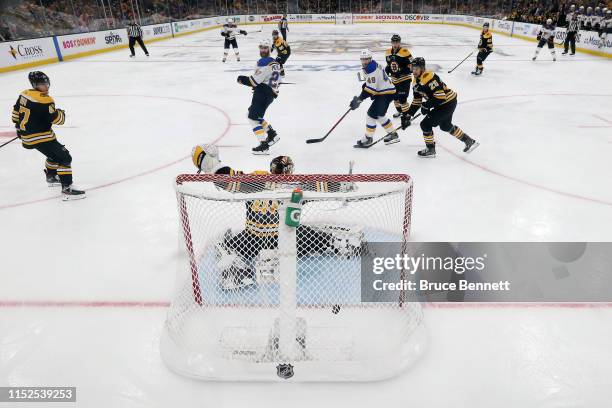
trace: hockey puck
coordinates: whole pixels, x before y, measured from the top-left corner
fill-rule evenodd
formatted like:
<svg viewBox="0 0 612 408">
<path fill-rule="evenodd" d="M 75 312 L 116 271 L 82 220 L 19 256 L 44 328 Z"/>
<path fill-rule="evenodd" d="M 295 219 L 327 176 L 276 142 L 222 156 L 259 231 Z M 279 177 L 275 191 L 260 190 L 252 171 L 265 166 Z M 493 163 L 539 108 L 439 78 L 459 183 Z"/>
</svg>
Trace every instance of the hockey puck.
<svg viewBox="0 0 612 408">
<path fill-rule="evenodd" d="M 338 314 L 340 310 L 340 305 L 336 305 L 338 304 L 332 306 L 332 313 L 334 314 Z"/>
</svg>

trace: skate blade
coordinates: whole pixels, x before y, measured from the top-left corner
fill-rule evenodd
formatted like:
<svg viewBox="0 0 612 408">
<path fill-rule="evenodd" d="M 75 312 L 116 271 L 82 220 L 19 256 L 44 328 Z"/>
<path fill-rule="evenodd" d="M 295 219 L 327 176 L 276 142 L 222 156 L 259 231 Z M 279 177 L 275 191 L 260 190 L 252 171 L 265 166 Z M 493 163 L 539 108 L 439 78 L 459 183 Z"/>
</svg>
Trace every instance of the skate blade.
<svg viewBox="0 0 612 408">
<path fill-rule="evenodd" d="M 81 194 L 83 195 L 76 195 L 78 196 L 70 195 L 62 195 L 62 201 L 73 201 L 80 200 L 86 198 L 86 194 Z"/>
<path fill-rule="evenodd" d="M 277 143 L 280 139 L 280 137 L 276 136 L 273 140 L 268 142 L 268 145 L 271 146 L 272 146 Z"/>
<path fill-rule="evenodd" d="M 426 159 L 435 158 L 436 156 L 435 154 L 433 155 L 424 156 L 418 155 L 419 158 Z"/>
<path fill-rule="evenodd" d="M 268 151 L 256 151 L 258 152 L 254 151 L 251 153 L 254 155 L 268 155 L 270 154 L 268 149 Z"/>
<path fill-rule="evenodd" d="M 60 187 L 61 185 L 61 183 L 48 183 L 48 187 L 50 188 L 55 187 Z"/>
<path fill-rule="evenodd" d="M 352 147 L 357 148 L 366 149 L 372 146 L 373 144 L 374 143 L 367 145 L 358 145 L 356 144 Z"/>
<path fill-rule="evenodd" d="M 387 145 L 390 145 L 400 142 L 400 141 L 399 137 L 398 139 L 394 139 L 388 142 L 384 142 L 386 146 Z"/>
<path fill-rule="evenodd" d="M 471 152 L 477 148 L 480 144 L 479 142 L 475 142 L 472 146 L 469 147 L 471 148 L 464 152 L 467 154 L 471 153 Z"/>
</svg>

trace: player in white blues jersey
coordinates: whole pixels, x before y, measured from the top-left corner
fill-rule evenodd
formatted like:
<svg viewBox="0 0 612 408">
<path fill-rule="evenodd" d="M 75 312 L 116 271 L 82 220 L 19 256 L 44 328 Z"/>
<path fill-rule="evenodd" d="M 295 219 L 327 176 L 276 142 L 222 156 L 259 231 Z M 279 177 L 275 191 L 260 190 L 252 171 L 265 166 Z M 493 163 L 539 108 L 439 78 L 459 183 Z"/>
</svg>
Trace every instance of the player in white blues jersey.
<svg viewBox="0 0 612 408">
<path fill-rule="evenodd" d="M 365 134 L 363 138 L 357 141 L 354 147 L 359 148 L 369 147 L 373 142 L 373 137 L 378 121 L 388 134 L 384 140 L 386 144 L 390 144 L 399 142 L 399 137 L 394 129 L 391 120 L 387 118 L 386 113 L 390 103 L 395 99 L 396 88 L 382 66 L 373 60 L 371 51 L 366 49 L 361 51 L 360 59 L 362 67 L 362 71 L 365 76 L 365 82 L 362 86 L 362 90 L 360 95 L 353 97 L 350 103 L 350 109 L 356 110 L 364 99 L 371 98 L 373 102 L 367 112 Z"/>
<path fill-rule="evenodd" d="M 224 24 L 221 34 L 225 38 L 224 45 L 224 55 L 222 61 L 225 62 L 227 58 L 229 52 L 230 44 L 234 50 L 236 57 L 237 61 L 240 61 L 238 46 L 236 39 L 237 34 L 247 35 L 246 31 L 238 29 L 237 25 L 234 22 L 234 18 L 228 18 L 226 24 Z"/>
<path fill-rule="evenodd" d="M 268 107 L 278 95 L 281 75 L 281 68 L 278 62 L 270 56 L 271 50 L 271 46 L 269 40 L 263 40 L 259 46 L 260 58 L 257 64 L 254 74 L 250 76 L 241 75 L 237 78 L 238 83 L 251 87 L 254 89 L 251 105 L 248 111 L 248 118 L 254 134 L 260 143 L 258 146 L 252 149 L 253 154 L 269 154 L 269 147 L 279 140 L 276 132 L 268 122 L 263 118 Z"/>
<path fill-rule="evenodd" d="M 537 36 L 538 43 L 536 49 L 535 54 L 532 59 L 535 61 L 539 53 L 546 43 L 552 55 L 553 61 L 556 61 L 556 54 L 554 46 L 555 27 L 552 23 L 552 19 L 547 19 L 546 23 L 541 27 Z"/>
</svg>

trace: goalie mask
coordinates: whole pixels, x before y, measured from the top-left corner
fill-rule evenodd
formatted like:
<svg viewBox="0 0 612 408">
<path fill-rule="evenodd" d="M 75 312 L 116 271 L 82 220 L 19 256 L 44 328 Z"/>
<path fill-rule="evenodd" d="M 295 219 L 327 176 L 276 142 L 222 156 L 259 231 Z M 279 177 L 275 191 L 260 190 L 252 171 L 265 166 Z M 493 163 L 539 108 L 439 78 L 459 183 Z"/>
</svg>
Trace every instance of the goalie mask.
<svg viewBox="0 0 612 408">
<path fill-rule="evenodd" d="M 192 150 L 192 161 L 198 170 L 198 174 L 202 171 L 207 174 L 212 174 L 219 168 L 220 162 L 218 149 L 215 145 L 209 144 L 204 144 L 200 145 L 196 145 Z"/>
<path fill-rule="evenodd" d="M 271 161 L 270 166 L 270 172 L 273 174 L 293 174 L 294 166 L 292 159 L 288 156 L 278 156 Z"/>
</svg>

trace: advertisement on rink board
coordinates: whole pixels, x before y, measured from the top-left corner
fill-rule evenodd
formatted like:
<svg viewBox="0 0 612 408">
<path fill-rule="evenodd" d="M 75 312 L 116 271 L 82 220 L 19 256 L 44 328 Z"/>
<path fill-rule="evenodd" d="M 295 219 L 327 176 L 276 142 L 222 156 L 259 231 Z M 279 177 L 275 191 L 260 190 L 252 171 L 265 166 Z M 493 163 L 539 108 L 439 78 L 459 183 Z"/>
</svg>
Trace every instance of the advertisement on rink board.
<svg viewBox="0 0 612 408">
<path fill-rule="evenodd" d="M 39 63 L 52 62 L 57 60 L 57 55 L 52 37 L 11 42 L 4 42 L 0 43 L 0 72 L 8 71 L 20 66 L 26 66 Z"/>
<path fill-rule="evenodd" d="M 127 33 L 125 29 L 111 30 L 68 35 L 57 37 L 60 52 L 63 59 L 69 59 L 106 49 L 110 49 L 121 46 L 127 46 L 128 42 Z"/>
<path fill-rule="evenodd" d="M 159 39 L 172 37 L 172 31 L 171 24 L 168 23 L 164 24 L 160 24 L 154 25 L 142 26 L 143 36 L 143 40 Z"/>
</svg>

